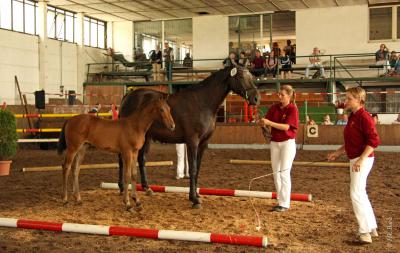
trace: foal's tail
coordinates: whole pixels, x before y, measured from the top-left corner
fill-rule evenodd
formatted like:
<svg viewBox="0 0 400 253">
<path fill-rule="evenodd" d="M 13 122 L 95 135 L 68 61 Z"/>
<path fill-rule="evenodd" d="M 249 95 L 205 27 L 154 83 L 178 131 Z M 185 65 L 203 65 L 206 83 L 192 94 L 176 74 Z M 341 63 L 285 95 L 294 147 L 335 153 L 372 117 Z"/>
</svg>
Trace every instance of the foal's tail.
<svg viewBox="0 0 400 253">
<path fill-rule="evenodd" d="M 62 129 L 61 133 L 60 134 L 58 143 L 57 147 L 57 151 L 58 155 L 62 155 L 63 152 L 67 147 L 65 136 L 65 128 L 68 121 L 66 121 L 63 126 Z"/>
</svg>

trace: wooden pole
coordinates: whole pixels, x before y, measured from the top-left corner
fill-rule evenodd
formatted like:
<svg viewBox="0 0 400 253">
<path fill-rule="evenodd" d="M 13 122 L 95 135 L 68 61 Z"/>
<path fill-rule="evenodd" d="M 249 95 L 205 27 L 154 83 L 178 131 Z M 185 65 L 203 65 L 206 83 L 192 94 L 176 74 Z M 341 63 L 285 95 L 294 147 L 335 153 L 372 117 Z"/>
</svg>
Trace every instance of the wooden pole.
<svg viewBox="0 0 400 253">
<path fill-rule="evenodd" d="M 306 162 L 294 161 L 293 164 L 295 166 L 300 166 L 319 167 L 349 167 L 351 163 L 345 162 Z M 255 160 L 237 160 L 234 159 L 230 160 L 231 165 L 232 164 L 239 164 L 258 165 L 271 165 L 271 161 Z"/>
<path fill-rule="evenodd" d="M 25 95 L 23 96 L 20 89 L 19 83 L 16 75 L 15 77 L 15 83 L 17 87 L 19 94 L 21 102 L 21 105 L 24 106 L 25 112 L 25 114 L 29 114 L 27 106 L 26 97 Z M 28 117 L 27 121 L 28 121 L 29 128 L 32 128 L 32 124 L 30 119 Z"/>
<path fill-rule="evenodd" d="M 23 168 L 22 171 L 25 172 L 39 172 L 54 171 L 58 171 L 62 170 L 61 166 L 47 166 L 43 167 L 31 167 Z M 118 168 L 119 165 L 116 163 L 110 163 L 108 164 L 96 164 L 82 165 L 81 164 L 80 169 L 109 169 Z M 146 162 L 145 165 L 148 166 L 168 166 L 173 165 L 173 161 L 156 161 L 154 162 Z"/>
</svg>

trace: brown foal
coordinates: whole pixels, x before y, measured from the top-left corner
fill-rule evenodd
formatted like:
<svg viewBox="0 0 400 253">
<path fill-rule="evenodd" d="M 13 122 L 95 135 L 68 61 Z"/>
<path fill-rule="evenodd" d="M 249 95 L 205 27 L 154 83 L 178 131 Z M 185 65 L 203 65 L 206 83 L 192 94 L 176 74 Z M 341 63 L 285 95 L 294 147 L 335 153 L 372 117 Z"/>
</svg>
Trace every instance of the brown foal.
<svg viewBox="0 0 400 253">
<path fill-rule="evenodd" d="M 80 164 L 83 160 L 87 148 L 89 144 L 94 146 L 99 149 L 106 150 L 115 153 L 120 153 L 123 160 L 124 168 L 124 181 L 125 185 L 132 184 L 131 196 L 135 202 L 138 209 L 142 206 L 136 195 L 136 183 L 137 169 L 136 164 L 138 152 L 142 147 L 145 141 L 145 135 L 148 130 L 154 121 L 160 118 L 164 125 L 172 132 L 175 128 L 175 124 L 170 112 L 170 108 L 165 99 L 160 99 L 145 105 L 131 116 L 117 120 L 102 119 L 89 114 L 83 114 L 73 117 L 66 122 L 60 136 L 58 148 L 58 153 L 61 154 L 66 148 L 66 153 L 63 164 L 63 201 L 65 205 L 68 201 L 67 186 L 69 174 L 72 166 L 74 179 L 73 186 L 73 194 L 77 202 L 81 204 L 81 198 L 79 190 L 79 179 Z M 125 187 L 123 194 L 123 200 L 128 211 L 132 209 L 129 198 L 128 187 Z"/>
</svg>

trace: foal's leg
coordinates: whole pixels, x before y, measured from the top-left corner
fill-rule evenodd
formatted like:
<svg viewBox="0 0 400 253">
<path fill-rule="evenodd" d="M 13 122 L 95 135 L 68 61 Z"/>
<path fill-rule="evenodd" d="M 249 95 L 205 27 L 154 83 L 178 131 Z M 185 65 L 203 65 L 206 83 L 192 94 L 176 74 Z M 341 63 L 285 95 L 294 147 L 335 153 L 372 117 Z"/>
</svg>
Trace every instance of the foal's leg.
<svg viewBox="0 0 400 253">
<path fill-rule="evenodd" d="M 77 149 L 73 147 L 68 147 L 66 153 L 62 167 L 63 167 L 63 183 L 62 187 L 63 193 L 63 203 L 66 204 L 68 203 L 68 193 L 67 191 L 69 174 L 71 169 L 71 166 L 77 151 Z"/>
<path fill-rule="evenodd" d="M 131 206 L 129 196 L 129 182 L 131 179 L 131 169 L 132 157 L 132 153 L 129 149 L 129 151 L 125 151 L 122 155 L 123 160 L 124 164 L 123 168 L 124 170 L 124 184 L 123 197 L 123 201 L 125 204 L 127 210 L 130 211 L 132 207 Z"/>
<path fill-rule="evenodd" d="M 138 197 L 137 196 L 136 191 L 137 173 L 137 168 L 136 164 L 137 156 L 137 151 L 138 150 L 134 151 L 132 156 L 131 173 L 131 184 L 132 188 L 131 189 L 131 196 L 134 201 L 135 201 L 137 209 L 141 210 L 141 203 Z"/>
<path fill-rule="evenodd" d="M 79 205 L 82 204 L 81 199 L 79 187 L 79 175 L 81 162 L 83 161 L 85 154 L 86 150 L 88 146 L 87 144 L 84 144 L 77 153 L 75 157 L 75 159 L 72 171 L 73 173 L 74 178 L 73 189 L 73 194 L 75 198 L 75 199 Z"/>
<path fill-rule="evenodd" d="M 141 183 L 142 187 L 146 192 L 146 195 L 151 196 L 153 195 L 153 191 L 149 188 L 147 180 L 146 168 L 145 167 L 146 157 L 145 157 L 147 152 L 148 152 L 150 145 L 150 138 L 146 137 L 145 142 L 143 146 L 139 151 L 138 156 L 138 161 L 141 179 Z"/>
</svg>

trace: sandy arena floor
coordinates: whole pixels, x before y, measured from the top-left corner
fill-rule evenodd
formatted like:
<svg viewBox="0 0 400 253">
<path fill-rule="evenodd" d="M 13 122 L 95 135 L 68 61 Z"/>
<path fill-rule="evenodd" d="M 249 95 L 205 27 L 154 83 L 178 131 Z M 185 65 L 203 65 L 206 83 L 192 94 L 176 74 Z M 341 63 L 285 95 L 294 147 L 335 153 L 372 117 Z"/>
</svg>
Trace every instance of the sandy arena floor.
<svg viewBox="0 0 400 253">
<path fill-rule="evenodd" d="M 275 200 L 253 199 L 263 225 L 262 230 L 257 232 L 255 214 L 247 198 L 204 196 L 202 210 L 193 210 L 186 194 L 158 193 L 151 197 L 139 192 L 144 209 L 140 212 L 130 213 L 124 210 L 121 197 L 117 191 L 99 189 L 100 182 L 117 182 L 117 170 L 110 169 L 88 170 L 81 170 L 80 183 L 83 205 L 79 206 L 71 202 L 67 207 L 61 204 L 61 172 L 20 172 L 23 167 L 54 165 L 60 165 L 62 159 L 57 155 L 55 150 L 46 151 L 29 149 L 21 149 L 13 163 L 13 170 L 10 176 L 0 177 L 0 217 L 22 218 L 49 221 L 125 226 L 144 228 L 197 231 L 230 234 L 255 235 L 268 235 L 269 245 L 267 249 L 242 246 L 145 239 L 126 237 L 113 237 L 7 228 L 0 228 L 0 252 L 178 252 L 377 252 L 400 252 L 400 174 L 398 153 L 377 153 L 374 167 L 368 182 L 368 191 L 378 222 L 380 236 L 371 245 L 361 246 L 354 242 L 357 227 L 349 196 L 349 174 L 347 168 L 294 167 L 292 171 L 292 192 L 313 194 L 314 202 L 293 202 L 290 211 L 282 213 L 270 212 Z M 271 172 L 269 166 L 247 165 L 230 165 L 228 159 L 258 159 L 269 160 L 269 151 L 261 150 L 206 150 L 199 179 L 199 187 L 247 189 L 251 178 Z M 189 179 L 175 180 L 175 166 L 148 167 L 148 176 L 150 184 L 188 186 Z M 177 160 L 174 145 L 153 145 L 147 161 Z M 108 153 L 92 150 L 87 155 L 84 164 L 117 162 L 116 156 Z M 323 159 L 327 152 L 316 151 L 298 151 L 295 161 L 315 161 Z M 274 191 L 273 176 L 257 180 L 253 185 L 252 190 Z"/>
</svg>

